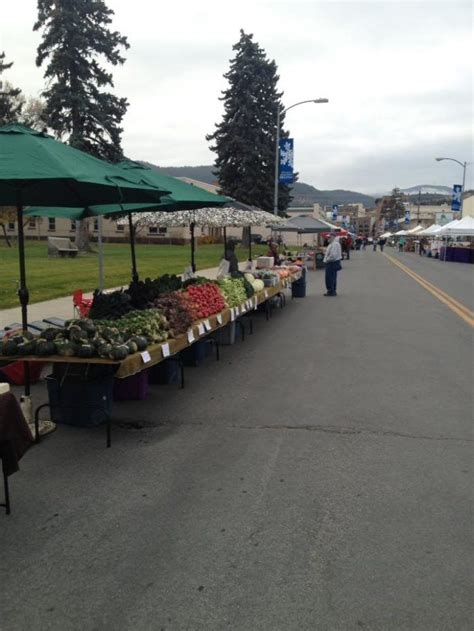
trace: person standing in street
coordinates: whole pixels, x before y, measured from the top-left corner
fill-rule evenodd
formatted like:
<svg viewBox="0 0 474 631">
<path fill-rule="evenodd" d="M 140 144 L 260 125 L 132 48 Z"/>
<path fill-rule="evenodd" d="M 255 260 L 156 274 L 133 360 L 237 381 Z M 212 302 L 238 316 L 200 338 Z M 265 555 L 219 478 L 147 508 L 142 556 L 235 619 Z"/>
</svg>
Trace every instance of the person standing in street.
<svg viewBox="0 0 474 631">
<path fill-rule="evenodd" d="M 365 250 L 366 250 L 366 249 L 368 242 L 368 237 L 366 236 L 364 236 L 362 243 L 362 249 Z"/>
<path fill-rule="evenodd" d="M 377 250 L 377 237 L 374 236 L 373 241 L 373 251 L 376 252 Z"/>
<path fill-rule="evenodd" d="M 328 296 L 337 296 L 337 274 L 341 267 L 342 252 L 339 240 L 335 233 L 331 233 L 328 246 L 324 257 L 325 269 L 325 280 L 327 292 L 323 295 Z"/>
<path fill-rule="evenodd" d="M 378 243 L 379 243 L 381 253 L 382 252 L 383 252 L 385 244 L 386 244 L 386 239 L 384 238 L 380 238 Z"/>
</svg>

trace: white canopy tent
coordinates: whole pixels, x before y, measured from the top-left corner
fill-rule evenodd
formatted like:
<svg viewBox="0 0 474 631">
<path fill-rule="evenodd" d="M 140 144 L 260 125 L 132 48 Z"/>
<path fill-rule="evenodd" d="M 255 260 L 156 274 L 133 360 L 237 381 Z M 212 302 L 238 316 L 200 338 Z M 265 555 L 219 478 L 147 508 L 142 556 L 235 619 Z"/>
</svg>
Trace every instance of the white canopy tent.
<svg viewBox="0 0 474 631">
<path fill-rule="evenodd" d="M 462 236 L 474 236 L 474 217 L 467 216 L 462 219 L 451 222 L 442 227 L 437 234 L 442 237 L 446 237 L 453 236 L 451 237 Z"/>
<path fill-rule="evenodd" d="M 420 232 L 419 233 L 420 236 L 429 236 L 434 235 L 436 230 L 437 230 L 443 227 L 438 224 L 432 224 L 432 225 L 428 227 Z"/>
</svg>

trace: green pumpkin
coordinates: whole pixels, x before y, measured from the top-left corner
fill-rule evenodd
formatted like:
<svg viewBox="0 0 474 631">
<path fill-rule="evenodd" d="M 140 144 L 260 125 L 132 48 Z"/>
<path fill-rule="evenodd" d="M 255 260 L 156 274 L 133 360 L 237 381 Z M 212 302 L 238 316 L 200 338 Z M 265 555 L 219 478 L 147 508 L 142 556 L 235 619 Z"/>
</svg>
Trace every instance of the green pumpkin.
<svg viewBox="0 0 474 631">
<path fill-rule="evenodd" d="M 109 358 L 113 360 L 118 360 L 120 361 L 124 359 L 128 356 L 128 350 L 127 346 L 123 345 L 119 345 L 117 346 L 113 346 L 109 354 Z"/>
<path fill-rule="evenodd" d="M 4 340 L 2 344 L 1 351 L 2 355 L 7 356 L 14 356 L 18 354 L 18 344 L 11 338 Z"/>
</svg>

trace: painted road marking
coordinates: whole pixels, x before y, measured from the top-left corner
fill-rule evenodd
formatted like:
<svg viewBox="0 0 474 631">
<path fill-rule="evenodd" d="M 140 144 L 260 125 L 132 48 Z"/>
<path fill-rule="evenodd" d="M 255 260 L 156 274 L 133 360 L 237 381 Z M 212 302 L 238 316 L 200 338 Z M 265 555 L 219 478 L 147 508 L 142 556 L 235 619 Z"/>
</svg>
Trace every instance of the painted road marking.
<svg viewBox="0 0 474 631">
<path fill-rule="evenodd" d="M 474 327 L 474 312 L 445 292 L 436 286 L 390 255 L 383 253 L 384 256 L 417 282 L 441 302 L 472 327 Z"/>
</svg>

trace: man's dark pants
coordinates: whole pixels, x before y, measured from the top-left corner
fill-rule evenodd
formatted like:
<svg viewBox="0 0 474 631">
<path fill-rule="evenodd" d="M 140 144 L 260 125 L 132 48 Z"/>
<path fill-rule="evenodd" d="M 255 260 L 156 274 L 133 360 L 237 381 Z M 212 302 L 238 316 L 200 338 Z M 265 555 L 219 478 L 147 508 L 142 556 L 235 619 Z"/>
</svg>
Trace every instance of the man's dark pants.
<svg viewBox="0 0 474 631">
<path fill-rule="evenodd" d="M 327 292 L 330 294 L 335 294 L 337 286 L 337 274 L 339 266 L 339 261 L 326 262 L 325 275 L 325 280 Z"/>
</svg>

